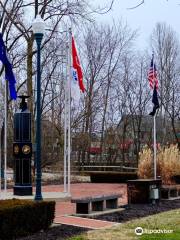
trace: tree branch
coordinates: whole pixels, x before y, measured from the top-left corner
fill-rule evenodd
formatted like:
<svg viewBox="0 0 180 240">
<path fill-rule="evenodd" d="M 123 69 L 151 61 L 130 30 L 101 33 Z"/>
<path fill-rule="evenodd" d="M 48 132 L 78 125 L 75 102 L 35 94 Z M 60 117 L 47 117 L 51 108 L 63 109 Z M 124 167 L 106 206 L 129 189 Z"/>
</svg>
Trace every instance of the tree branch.
<svg viewBox="0 0 180 240">
<path fill-rule="evenodd" d="M 144 4 L 144 0 L 142 0 L 139 4 L 133 7 L 129 8 L 126 9 L 130 10 L 134 10 L 133 9 L 137 8 L 143 4 Z"/>
</svg>

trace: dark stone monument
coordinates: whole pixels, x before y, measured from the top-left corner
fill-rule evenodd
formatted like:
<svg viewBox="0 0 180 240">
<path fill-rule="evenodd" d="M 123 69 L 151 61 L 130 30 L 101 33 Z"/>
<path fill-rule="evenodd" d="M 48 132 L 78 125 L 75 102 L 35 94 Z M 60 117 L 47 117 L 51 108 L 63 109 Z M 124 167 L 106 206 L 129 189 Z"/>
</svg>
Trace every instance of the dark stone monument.
<svg viewBox="0 0 180 240">
<path fill-rule="evenodd" d="M 31 114 L 27 107 L 26 98 L 30 97 L 28 96 L 17 96 L 22 99 L 21 104 L 20 102 L 20 107 L 16 113 L 14 115 L 14 135 L 13 152 L 15 164 L 14 173 L 14 179 L 15 183 L 14 188 L 14 195 L 32 195 L 32 189 L 31 168 L 32 144 L 31 141 Z"/>
<path fill-rule="evenodd" d="M 161 198 L 160 192 L 162 181 L 159 179 L 137 179 L 135 180 L 131 180 L 127 181 L 128 199 L 128 204 L 143 204 L 159 202 Z"/>
</svg>

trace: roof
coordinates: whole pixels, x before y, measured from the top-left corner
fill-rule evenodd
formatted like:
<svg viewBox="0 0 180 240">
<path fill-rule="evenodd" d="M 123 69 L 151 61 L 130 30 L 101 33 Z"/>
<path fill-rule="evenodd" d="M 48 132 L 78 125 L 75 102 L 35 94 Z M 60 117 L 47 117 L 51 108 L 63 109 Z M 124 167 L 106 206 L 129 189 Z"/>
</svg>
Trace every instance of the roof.
<svg viewBox="0 0 180 240">
<path fill-rule="evenodd" d="M 117 127 L 118 128 L 124 127 L 124 124 L 128 125 L 126 126 L 132 125 L 133 121 L 134 121 L 136 128 L 140 123 L 141 131 L 151 131 L 151 130 L 153 127 L 153 120 L 154 120 L 152 116 L 148 115 L 123 115 Z M 162 131 L 163 129 L 165 118 L 161 116 L 157 116 L 156 119 L 156 129 Z M 166 120 L 166 127 L 167 125 L 170 129 L 171 127 L 171 122 L 168 118 L 168 120 Z M 176 121 L 175 125 L 176 125 L 177 129 L 179 127 L 180 129 L 180 121 Z"/>
</svg>

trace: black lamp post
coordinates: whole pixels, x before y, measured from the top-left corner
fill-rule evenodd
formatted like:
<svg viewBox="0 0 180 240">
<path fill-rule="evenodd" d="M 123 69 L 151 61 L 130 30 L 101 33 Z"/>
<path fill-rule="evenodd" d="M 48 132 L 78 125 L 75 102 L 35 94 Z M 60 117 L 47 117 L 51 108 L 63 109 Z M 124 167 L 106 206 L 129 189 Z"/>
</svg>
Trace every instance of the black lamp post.
<svg viewBox="0 0 180 240">
<path fill-rule="evenodd" d="M 32 25 L 33 30 L 35 39 L 37 44 L 37 78 L 36 105 L 36 150 L 35 154 L 36 172 L 36 187 L 35 200 L 42 200 L 41 185 L 41 174 L 42 176 L 41 169 L 41 65 L 41 44 L 43 36 L 44 28 L 44 22 L 40 15 L 37 15 Z"/>
</svg>

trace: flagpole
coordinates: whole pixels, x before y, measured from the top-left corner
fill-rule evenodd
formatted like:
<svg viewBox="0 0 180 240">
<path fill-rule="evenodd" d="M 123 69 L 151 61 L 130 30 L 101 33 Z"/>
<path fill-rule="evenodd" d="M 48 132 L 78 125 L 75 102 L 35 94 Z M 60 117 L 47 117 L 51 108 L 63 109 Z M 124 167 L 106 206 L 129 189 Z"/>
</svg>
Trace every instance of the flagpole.
<svg viewBox="0 0 180 240">
<path fill-rule="evenodd" d="M 153 133 L 154 131 L 154 145 L 153 143 L 154 147 L 153 146 L 154 150 L 154 157 L 153 155 L 154 159 L 154 178 L 156 181 L 157 175 L 156 177 L 157 173 L 157 169 L 156 171 L 157 167 L 157 161 L 156 157 L 157 151 L 156 146 L 157 148 L 156 139 L 156 111 L 153 117 L 154 127 Z M 155 72 L 154 57 L 154 51 L 152 56 L 153 60 L 153 78 L 154 80 L 155 78 Z M 155 79 L 154 82 L 154 87 L 156 87 L 156 84 Z"/>
<path fill-rule="evenodd" d="M 155 181 L 157 177 L 157 161 L 156 157 L 157 151 L 156 136 L 156 112 L 153 118 L 154 120 L 154 177 Z"/>
<path fill-rule="evenodd" d="M 4 121 L 4 191 L 6 194 L 7 190 L 7 126 L 8 116 L 7 111 L 8 111 L 7 107 L 8 103 L 8 82 L 11 87 L 10 93 L 11 97 L 11 99 L 16 99 L 16 94 L 15 85 L 16 81 L 13 73 L 11 65 L 6 55 L 6 48 L 3 41 L 2 33 L 2 29 L 3 23 L 1 23 L 0 30 L 1 35 L 0 36 L 1 51 L 3 52 L 2 56 L 0 60 L 1 60 L 5 68 L 5 73 L 6 71 L 5 78 L 5 82 L 4 107 L 4 116 L 5 114 Z M 3 20 L 4 22 L 4 19 Z"/>
<path fill-rule="evenodd" d="M 5 114 L 4 123 L 5 121 L 4 128 L 4 191 L 6 194 L 7 190 L 7 105 L 8 89 L 8 82 L 6 79 L 5 84 L 5 107 L 4 105 L 5 109 Z"/>
<path fill-rule="evenodd" d="M 68 60 L 66 60 L 66 70 L 65 85 L 64 84 L 65 88 L 65 104 L 64 115 L 65 113 L 64 118 L 64 191 L 66 194 L 67 190 L 67 85 L 68 77 L 67 79 L 68 65 Z M 66 56 L 67 56 L 66 58 L 68 59 L 69 52 L 68 51 L 68 44 L 67 42 L 66 49 Z"/>
<path fill-rule="evenodd" d="M 1 135 L 0 133 L 0 196 L 1 198 L 1 193 L 2 193 L 1 189 L 2 179 L 1 181 L 2 177 L 2 150 L 1 149 L 2 145 L 1 138 L 2 140 Z M 2 29 L 4 21 L 4 17 L 3 19 L 0 26 L 0 32 L 2 35 Z M 1 126 L 1 134 L 2 132 L 2 124 Z"/>
<path fill-rule="evenodd" d="M 72 32 L 70 27 L 69 29 L 69 46 L 68 63 L 68 195 L 71 195 L 70 190 L 71 192 L 70 185 L 71 181 L 70 177 L 71 165 L 70 167 L 71 161 L 71 129 L 71 61 L 72 41 Z"/>
<path fill-rule="evenodd" d="M 0 199 L 1 197 L 1 184 L 2 180 L 1 182 L 2 174 L 1 175 L 2 172 L 2 168 L 1 170 L 2 166 L 2 162 L 1 149 L 1 131 L 2 133 L 1 128 L 3 127 L 0 127 Z"/>
</svg>

